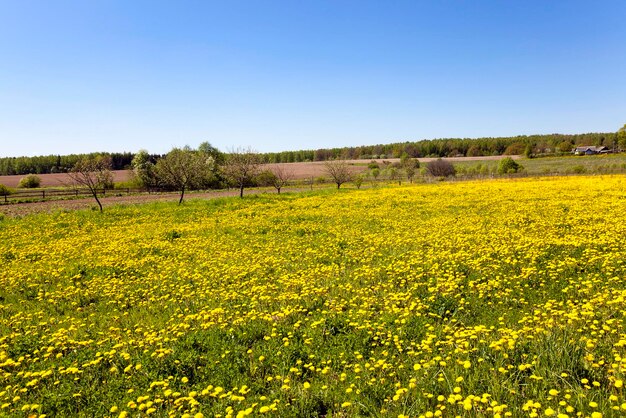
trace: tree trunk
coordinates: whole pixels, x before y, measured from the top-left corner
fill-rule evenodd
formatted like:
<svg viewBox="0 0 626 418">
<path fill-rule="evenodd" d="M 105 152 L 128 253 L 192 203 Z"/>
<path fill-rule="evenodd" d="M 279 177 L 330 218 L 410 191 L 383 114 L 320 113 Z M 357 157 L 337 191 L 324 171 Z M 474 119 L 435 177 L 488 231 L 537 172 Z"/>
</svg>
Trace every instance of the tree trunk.
<svg viewBox="0 0 626 418">
<path fill-rule="evenodd" d="M 340 188 L 341 183 L 337 183 L 337 189 L 341 189 Z"/>
<path fill-rule="evenodd" d="M 240 198 L 243 198 L 244 185 L 242 183 L 240 186 Z"/>
<path fill-rule="evenodd" d="M 180 205 L 183 201 L 185 189 L 184 185 L 181 190 L 181 194 L 178 204 Z"/>
<path fill-rule="evenodd" d="M 100 213 L 101 212 L 103 212 L 103 207 L 97 195 L 97 190 L 94 190 L 93 193 L 93 195 L 96 201 L 99 206 Z"/>
<path fill-rule="evenodd" d="M 277 193 L 280 194 L 281 193 L 281 189 L 279 186 L 277 189 Z"/>
</svg>

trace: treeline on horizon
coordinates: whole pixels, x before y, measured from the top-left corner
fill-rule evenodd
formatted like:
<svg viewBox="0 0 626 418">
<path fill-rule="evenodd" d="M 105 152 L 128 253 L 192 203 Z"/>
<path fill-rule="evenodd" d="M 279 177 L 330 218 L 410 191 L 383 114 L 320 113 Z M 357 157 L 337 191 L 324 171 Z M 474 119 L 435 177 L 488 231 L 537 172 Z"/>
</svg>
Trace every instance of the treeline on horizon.
<svg viewBox="0 0 626 418">
<path fill-rule="evenodd" d="M 273 153 L 261 153 L 262 160 L 268 163 L 280 163 L 325 161 L 335 159 L 375 159 L 398 158 L 405 154 L 411 158 L 474 156 L 515 155 L 538 156 L 570 152 L 575 146 L 588 145 L 603 145 L 613 149 L 618 146 L 616 133 L 586 133 L 584 134 L 558 134 L 503 137 L 437 139 L 353 147 L 344 147 L 327 149 L 288 151 Z M 122 153 L 101 153 L 39 156 L 33 157 L 0 157 L 0 175 L 46 174 L 53 173 L 65 173 L 71 170 L 78 161 L 86 157 L 105 155 L 111 158 L 113 170 L 128 169 L 135 154 L 128 152 Z M 151 154 L 150 158 L 155 162 L 161 155 Z M 618 144 L 623 148 L 625 144 Z"/>
</svg>

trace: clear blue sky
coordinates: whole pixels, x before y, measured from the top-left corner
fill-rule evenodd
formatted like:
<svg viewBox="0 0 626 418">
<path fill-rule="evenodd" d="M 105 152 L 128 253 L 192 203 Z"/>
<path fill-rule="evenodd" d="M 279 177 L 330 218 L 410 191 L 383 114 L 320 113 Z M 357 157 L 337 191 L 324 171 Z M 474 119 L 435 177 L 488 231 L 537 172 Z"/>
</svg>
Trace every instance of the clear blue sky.
<svg viewBox="0 0 626 418">
<path fill-rule="evenodd" d="M 626 1 L 467 1 L 341 1 L 263 1 L 64 1 L 0 0 L 0 156 L 136 151 L 142 148 L 161 154 L 173 147 L 209 142 L 223 150 L 250 146 L 262 152 L 382 143 L 448 137 L 508 136 L 521 134 L 602 132 L 615 131 L 626 122 Z"/>
</svg>

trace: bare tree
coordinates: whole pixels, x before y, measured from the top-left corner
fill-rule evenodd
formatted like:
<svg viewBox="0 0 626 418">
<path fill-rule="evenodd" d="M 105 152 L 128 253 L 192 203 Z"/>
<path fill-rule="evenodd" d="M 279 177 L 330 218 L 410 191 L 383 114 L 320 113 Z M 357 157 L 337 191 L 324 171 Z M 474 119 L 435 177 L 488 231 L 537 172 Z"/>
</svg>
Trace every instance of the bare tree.
<svg viewBox="0 0 626 418">
<path fill-rule="evenodd" d="M 336 184 L 338 189 L 339 189 L 342 184 L 349 182 L 352 178 L 352 174 L 349 166 L 345 161 L 339 160 L 330 160 L 324 163 L 326 173 L 331 177 L 332 181 Z"/>
<path fill-rule="evenodd" d="M 258 174 L 261 163 L 261 158 L 258 153 L 249 148 L 245 149 L 238 148 L 230 153 L 226 158 L 223 169 L 226 176 L 230 182 L 238 187 L 240 191 L 240 198 L 243 198 L 243 192 L 245 187 L 250 184 L 256 175 Z"/>
<path fill-rule="evenodd" d="M 113 184 L 113 177 L 111 169 L 112 165 L 111 158 L 107 156 L 99 156 L 86 158 L 79 160 L 68 174 L 71 181 L 75 186 L 81 186 L 87 188 L 96 201 L 102 213 L 103 207 L 98 196 L 98 190 L 103 189 Z"/>
<path fill-rule="evenodd" d="M 456 174 L 456 170 L 452 163 L 446 160 L 439 159 L 431 161 L 426 165 L 426 169 L 430 175 L 437 177 L 444 177 L 453 176 Z"/>
<path fill-rule="evenodd" d="M 294 176 L 292 171 L 283 165 L 277 164 L 270 169 L 272 176 L 269 177 L 270 185 L 276 189 L 278 194 L 280 194 L 282 189 Z"/>
<path fill-rule="evenodd" d="M 206 159 L 203 153 L 185 147 L 184 149 L 174 148 L 166 155 L 158 160 L 155 168 L 160 183 L 166 186 L 180 191 L 179 205 L 183 202 L 185 191 L 199 186 L 206 179 L 211 167 L 212 161 Z"/>
</svg>

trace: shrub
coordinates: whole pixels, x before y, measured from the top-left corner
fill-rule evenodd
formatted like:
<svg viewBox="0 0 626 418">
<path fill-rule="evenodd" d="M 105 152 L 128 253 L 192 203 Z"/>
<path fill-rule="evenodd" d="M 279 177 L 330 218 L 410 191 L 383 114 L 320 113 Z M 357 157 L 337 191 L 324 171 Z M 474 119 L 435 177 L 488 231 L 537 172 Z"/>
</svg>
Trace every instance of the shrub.
<svg viewBox="0 0 626 418">
<path fill-rule="evenodd" d="M 507 157 L 500 160 L 498 167 L 498 173 L 501 174 L 510 174 L 518 172 L 520 168 L 520 166 L 516 161 L 509 157 Z"/>
<path fill-rule="evenodd" d="M 445 177 L 454 176 L 456 173 L 456 169 L 449 161 L 440 159 L 431 161 L 426 165 L 426 169 L 429 174 L 436 177 Z"/>
<path fill-rule="evenodd" d="M 586 173 L 587 170 L 586 169 L 583 165 L 576 165 L 571 168 L 571 172 L 575 174 L 582 174 Z"/>
<path fill-rule="evenodd" d="M 358 188 L 356 189 L 360 189 L 363 183 L 364 179 L 363 175 L 357 175 L 353 180 L 354 185 Z"/>
<path fill-rule="evenodd" d="M 23 188 L 36 188 L 40 187 L 41 183 L 41 179 L 38 175 L 30 174 L 25 177 L 22 178 L 19 183 L 18 187 Z"/>
<path fill-rule="evenodd" d="M 9 195 L 13 193 L 13 190 L 3 184 L 0 184 L 0 196 L 2 196 Z"/>
</svg>

